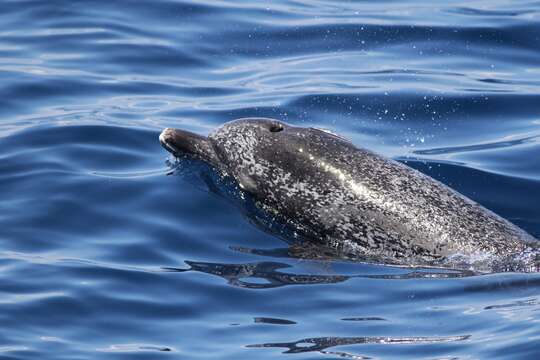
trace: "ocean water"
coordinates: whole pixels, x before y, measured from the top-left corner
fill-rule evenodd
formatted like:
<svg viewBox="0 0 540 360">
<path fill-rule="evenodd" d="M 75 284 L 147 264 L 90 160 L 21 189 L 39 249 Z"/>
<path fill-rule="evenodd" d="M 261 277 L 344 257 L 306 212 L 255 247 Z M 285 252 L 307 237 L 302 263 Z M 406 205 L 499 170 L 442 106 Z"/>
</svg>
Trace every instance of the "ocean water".
<svg viewBox="0 0 540 360">
<path fill-rule="evenodd" d="M 405 162 L 454 188 L 540 238 L 540 1 L 463 1 L 307 1 L 2 1 L 0 10 L 0 359 L 540 359 L 540 274 L 511 273 L 468 276 L 462 274 L 335 261 L 307 261 L 286 256 L 285 241 L 254 224 L 247 211 L 215 189 L 213 173 L 199 163 L 173 160 L 161 147 L 157 138 L 163 127 L 178 127 L 204 134 L 228 120 L 249 116 L 273 117 L 296 125 L 328 128 L 351 139 L 356 144 Z"/>
</svg>

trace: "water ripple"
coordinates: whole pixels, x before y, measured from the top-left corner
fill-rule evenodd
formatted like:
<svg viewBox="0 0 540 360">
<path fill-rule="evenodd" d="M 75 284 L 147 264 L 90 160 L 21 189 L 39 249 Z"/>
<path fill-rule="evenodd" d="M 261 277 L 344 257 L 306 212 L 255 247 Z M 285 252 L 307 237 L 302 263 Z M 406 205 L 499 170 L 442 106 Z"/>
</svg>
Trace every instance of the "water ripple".
<svg viewBox="0 0 540 360">
<path fill-rule="evenodd" d="M 163 127 L 179 127 L 205 135 L 227 120 L 249 116 L 275 117 L 293 124 L 330 129 L 357 144 L 396 159 L 445 183 L 540 238 L 540 143 L 540 66 L 540 2 L 521 0 L 423 2 L 418 0 L 361 2 L 306 0 L 264 2 L 192 0 L 82 2 L 29 0 L 0 2 L 0 325 L 0 357 L 11 359 L 93 359 L 97 357 L 152 359 L 158 356 L 231 359 L 284 357 L 276 347 L 295 357 L 433 359 L 481 358 L 538 359 L 540 277 L 536 274 L 479 274 L 438 269 L 407 268 L 365 263 L 325 251 L 289 243 L 288 232 L 265 232 L 265 219 L 251 213 L 234 190 L 201 163 L 170 159 L 156 140 Z"/>
</svg>

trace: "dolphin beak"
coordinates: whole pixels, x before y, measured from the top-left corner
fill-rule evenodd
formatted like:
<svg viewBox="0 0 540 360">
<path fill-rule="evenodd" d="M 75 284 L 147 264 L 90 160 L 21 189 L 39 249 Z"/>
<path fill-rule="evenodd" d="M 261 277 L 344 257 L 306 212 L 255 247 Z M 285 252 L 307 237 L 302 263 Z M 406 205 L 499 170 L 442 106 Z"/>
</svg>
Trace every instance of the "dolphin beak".
<svg viewBox="0 0 540 360">
<path fill-rule="evenodd" d="M 214 165 L 218 163 L 217 156 L 210 140 L 206 137 L 185 130 L 170 128 L 166 128 L 160 133 L 159 140 L 162 146 L 176 157 L 184 155 L 192 156 L 208 162 Z"/>
</svg>

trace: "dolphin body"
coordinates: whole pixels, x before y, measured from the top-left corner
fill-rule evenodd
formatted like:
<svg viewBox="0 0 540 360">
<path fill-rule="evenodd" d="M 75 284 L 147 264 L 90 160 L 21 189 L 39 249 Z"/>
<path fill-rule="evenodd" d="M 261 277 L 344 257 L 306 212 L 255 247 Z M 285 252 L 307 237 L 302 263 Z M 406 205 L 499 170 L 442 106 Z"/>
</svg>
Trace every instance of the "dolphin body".
<svg viewBox="0 0 540 360">
<path fill-rule="evenodd" d="M 295 232 L 323 253 L 329 250 L 346 258 L 397 265 L 446 267 L 485 272 L 516 271 L 540 271 L 540 243 L 530 235 L 499 216 L 441 183 L 405 165 L 358 147 L 340 136 L 318 129 L 292 126 L 274 119 L 258 118 L 245 118 L 226 123 L 206 137 L 183 130 L 166 128 L 159 137 L 162 145 L 175 156 L 186 155 L 204 161 L 236 181 L 242 190 L 250 194 L 258 207 L 270 215 L 292 226 Z"/>
</svg>

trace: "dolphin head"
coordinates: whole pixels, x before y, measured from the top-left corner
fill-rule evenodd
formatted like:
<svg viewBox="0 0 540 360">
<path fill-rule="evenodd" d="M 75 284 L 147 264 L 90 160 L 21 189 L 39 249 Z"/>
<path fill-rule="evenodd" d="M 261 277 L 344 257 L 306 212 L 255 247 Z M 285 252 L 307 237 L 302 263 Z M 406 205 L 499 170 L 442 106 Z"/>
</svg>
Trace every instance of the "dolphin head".
<svg viewBox="0 0 540 360">
<path fill-rule="evenodd" d="M 292 177 L 301 179 L 316 171 L 316 163 L 338 144 L 344 144 L 344 139 L 318 129 L 292 126 L 278 120 L 266 118 L 243 118 L 226 123 L 214 131 L 207 137 L 202 136 L 178 129 L 165 129 L 160 136 L 160 141 L 165 148 L 176 156 L 183 154 L 196 157 L 224 171 L 235 179 L 241 188 L 251 193 L 258 194 L 263 190 L 265 196 L 271 194 L 272 186 Z"/>
</svg>

